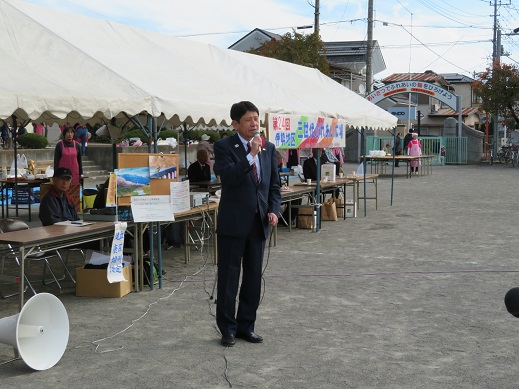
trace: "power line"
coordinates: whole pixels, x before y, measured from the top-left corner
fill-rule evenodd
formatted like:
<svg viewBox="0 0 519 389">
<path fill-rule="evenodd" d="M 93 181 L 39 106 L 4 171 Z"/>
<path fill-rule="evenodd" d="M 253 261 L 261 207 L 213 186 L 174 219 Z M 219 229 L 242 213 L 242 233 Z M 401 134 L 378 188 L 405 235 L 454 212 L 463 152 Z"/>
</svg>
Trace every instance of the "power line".
<svg viewBox="0 0 519 389">
<path fill-rule="evenodd" d="M 487 15 L 480 15 L 471 13 L 466 10 L 463 10 L 453 6 L 453 5 L 448 3 L 444 0 L 439 0 L 443 3 L 447 5 L 447 6 L 459 11 L 463 15 L 470 15 L 476 17 L 486 18 L 489 16 Z"/>
<path fill-rule="evenodd" d="M 455 19 L 453 17 L 447 16 L 450 12 L 441 7 L 437 5 L 435 6 L 439 9 L 435 9 L 432 4 L 427 1 L 423 0 L 418 0 L 418 2 L 435 13 L 439 15 L 456 23 L 464 25 L 468 25 L 471 23 L 467 23 L 463 21 Z"/>
<path fill-rule="evenodd" d="M 463 41 L 447 42 L 435 42 L 423 43 L 413 44 L 412 47 L 421 47 L 425 45 L 428 46 L 441 46 L 452 45 L 453 43 L 458 44 L 472 44 L 485 43 L 489 43 L 493 40 L 489 39 L 484 40 Z M 387 44 L 389 45 L 380 45 L 381 48 L 390 49 L 395 49 L 406 48 L 410 45 L 404 44 L 400 45 L 394 44 L 396 45 Z"/>
<path fill-rule="evenodd" d="M 470 25 L 455 26 L 441 25 L 413 25 L 412 28 L 424 28 L 447 29 L 492 29 L 492 26 Z M 225 31 L 219 32 L 206 32 L 193 34 L 175 35 L 177 37 L 186 38 L 184 37 L 207 36 L 215 35 L 240 34 L 250 32 L 250 29 L 248 30 Z M 320 26 L 325 26 L 339 24 L 344 24 L 348 23 L 353 24 L 357 22 L 367 22 L 367 18 L 357 18 L 355 19 L 341 20 L 324 22 L 320 23 Z M 292 26 L 270 27 L 260 28 L 263 30 L 270 31 L 294 29 L 298 27 L 294 25 Z M 382 20 L 374 19 L 375 22 L 386 24 L 387 23 L 405 27 L 409 27 L 411 25 L 390 23 Z"/>
<path fill-rule="evenodd" d="M 467 70 L 462 68 L 456 64 L 448 60 L 441 55 L 440 55 L 433 50 L 426 44 L 419 39 L 406 29 L 407 28 L 402 27 L 403 29 L 422 45 L 422 46 L 435 55 L 441 58 L 446 62 L 455 67 L 465 72 L 469 73 L 470 71 Z"/>
</svg>

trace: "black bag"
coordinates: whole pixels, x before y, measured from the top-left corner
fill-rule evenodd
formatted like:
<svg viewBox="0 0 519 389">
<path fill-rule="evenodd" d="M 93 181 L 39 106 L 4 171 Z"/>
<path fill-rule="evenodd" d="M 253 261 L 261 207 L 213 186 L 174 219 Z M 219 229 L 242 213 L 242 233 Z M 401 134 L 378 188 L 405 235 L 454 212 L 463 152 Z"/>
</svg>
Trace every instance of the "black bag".
<svg viewBox="0 0 519 389">
<path fill-rule="evenodd" d="M 168 246 L 172 246 L 176 248 L 180 248 L 183 242 L 184 233 L 185 229 L 185 222 L 176 222 L 168 225 L 164 230 L 164 239 Z"/>
<path fill-rule="evenodd" d="M 34 204 L 35 202 L 35 197 L 33 188 L 23 187 L 19 187 L 17 188 L 13 188 L 11 200 L 11 204 L 16 205 L 16 204 L 21 205 Z"/>
</svg>

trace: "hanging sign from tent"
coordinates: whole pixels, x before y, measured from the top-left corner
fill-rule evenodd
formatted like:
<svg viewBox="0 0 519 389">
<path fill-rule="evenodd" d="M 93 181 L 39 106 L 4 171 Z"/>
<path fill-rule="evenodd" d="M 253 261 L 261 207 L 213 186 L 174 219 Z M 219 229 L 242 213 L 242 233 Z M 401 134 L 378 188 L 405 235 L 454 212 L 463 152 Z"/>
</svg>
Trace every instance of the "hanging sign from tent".
<svg viewBox="0 0 519 389">
<path fill-rule="evenodd" d="M 323 148 L 344 147 L 346 134 L 346 121 L 342 119 L 338 119 L 321 117 L 315 117 L 296 115 L 274 114 L 268 114 L 268 128 L 269 140 L 279 149 L 310 148 Z"/>
</svg>

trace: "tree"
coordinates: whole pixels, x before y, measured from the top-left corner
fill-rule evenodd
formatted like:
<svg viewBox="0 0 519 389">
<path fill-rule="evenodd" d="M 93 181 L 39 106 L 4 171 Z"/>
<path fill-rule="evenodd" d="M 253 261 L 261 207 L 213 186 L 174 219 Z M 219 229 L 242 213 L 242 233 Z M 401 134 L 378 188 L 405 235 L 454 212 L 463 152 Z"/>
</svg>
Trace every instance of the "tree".
<svg viewBox="0 0 519 389">
<path fill-rule="evenodd" d="M 325 54 L 325 48 L 323 42 L 317 34 L 304 35 L 293 31 L 282 36 L 280 40 L 273 40 L 265 42 L 261 47 L 248 51 L 251 53 L 284 61 L 317 69 L 326 75 L 330 75 L 328 63 Z"/>
<path fill-rule="evenodd" d="M 519 123 L 519 119 L 516 112 L 519 99 L 519 69 L 514 65 L 496 63 L 493 69 L 488 68 L 483 72 L 476 75 L 477 79 L 472 84 L 474 93 L 482 98 L 482 107 L 486 112 L 499 114 L 506 118 L 511 116 L 514 119 L 515 123 Z"/>
</svg>

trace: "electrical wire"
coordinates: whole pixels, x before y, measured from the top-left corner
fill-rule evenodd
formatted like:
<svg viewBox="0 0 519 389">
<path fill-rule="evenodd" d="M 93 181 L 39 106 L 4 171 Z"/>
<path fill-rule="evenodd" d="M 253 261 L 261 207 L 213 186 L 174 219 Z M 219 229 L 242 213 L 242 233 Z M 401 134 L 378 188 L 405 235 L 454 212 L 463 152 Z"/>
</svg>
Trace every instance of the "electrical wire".
<svg viewBox="0 0 519 389">
<path fill-rule="evenodd" d="M 441 58 L 439 57 L 437 58 L 426 66 L 421 69 L 421 71 L 428 69 Z M 458 39 L 458 41 L 452 44 L 446 51 L 441 54 L 442 57 L 446 54 L 455 46 L 456 46 L 459 41 Z M 461 36 L 460 39 L 462 38 Z"/>
<path fill-rule="evenodd" d="M 0 362 L 0 366 L 1 366 L 12 363 L 18 360 L 22 360 L 22 358 L 21 357 L 17 357 L 12 359 L 11 359 L 7 361 L 5 361 L 1 363 Z"/>
<path fill-rule="evenodd" d="M 421 271 L 402 271 L 380 272 L 354 273 L 299 273 L 277 274 L 268 275 L 268 277 L 275 278 L 304 277 L 335 277 L 340 278 L 376 276 L 410 275 L 419 275 L 442 274 L 471 273 L 519 273 L 519 269 L 515 270 L 501 270 L 483 269 L 479 270 L 475 269 L 458 269 L 456 270 Z"/>
<path fill-rule="evenodd" d="M 437 5 L 433 5 L 430 1 L 431 0 L 417 0 L 418 2 L 435 13 L 447 19 L 459 24 L 464 25 L 470 25 L 470 23 L 455 19 L 452 17 L 448 16 L 449 12 Z"/>
<path fill-rule="evenodd" d="M 137 318 L 131 321 L 132 322 L 128 326 L 112 335 L 90 342 L 95 346 L 94 352 L 99 354 L 121 350 L 125 346 L 120 346 L 111 349 L 100 351 L 99 350 L 101 343 L 107 340 L 112 339 L 121 334 L 125 332 L 132 327 L 139 321 L 146 316 L 153 306 L 158 304 L 161 301 L 166 300 L 173 296 L 176 292 L 182 288 L 184 284 L 190 279 L 188 278 L 194 277 L 200 273 L 204 270 L 206 266 L 206 262 L 204 262 L 200 268 L 194 273 L 190 275 L 188 275 L 182 280 L 177 288 L 173 289 L 170 293 L 163 297 L 161 297 L 150 303 L 148 305 L 145 311 Z M 205 233 L 206 218 L 207 216 L 205 211 L 202 211 L 202 231 Z M 203 251 L 204 239 L 200 239 L 201 249 L 200 251 Z M 209 237 L 206 239 L 210 239 L 210 235 Z M 150 263 L 150 268 L 152 265 Z"/>
<path fill-rule="evenodd" d="M 467 73 L 470 73 L 470 71 L 462 68 L 451 61 L 448 60 L 437 53 L 433 50 L 425 43 L 420 40 L 404 27 L 402 25 L 398 25 L 411 36 L 412 36 L 425 48 L 435 55 L 441 58 L 446 62 L 459 69 Z"/>
</svg>

